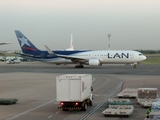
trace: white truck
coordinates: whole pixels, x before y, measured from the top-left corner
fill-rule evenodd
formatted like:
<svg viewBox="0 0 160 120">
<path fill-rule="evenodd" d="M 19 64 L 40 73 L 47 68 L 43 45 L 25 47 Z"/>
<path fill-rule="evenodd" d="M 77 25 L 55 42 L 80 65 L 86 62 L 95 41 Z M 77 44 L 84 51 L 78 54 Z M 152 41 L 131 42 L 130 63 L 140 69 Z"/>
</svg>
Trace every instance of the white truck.
<svg viewBox="0 0 160 120">
<path fill-rule="evenodd" d="M 66 75 L 61 75 L 56 77 L 56 101 L 60 103 L 60 107 L 58 107 L 58 109 L 62 109 L 63 111 L 70 110 L 82 110 L 86 111 L 88 107 L 88 106 L 92 106 L 93 97 L 92 94 L 93 89 L 92 86 L 92 75 L 90 74 L 64 74 Z"/>
</svg>

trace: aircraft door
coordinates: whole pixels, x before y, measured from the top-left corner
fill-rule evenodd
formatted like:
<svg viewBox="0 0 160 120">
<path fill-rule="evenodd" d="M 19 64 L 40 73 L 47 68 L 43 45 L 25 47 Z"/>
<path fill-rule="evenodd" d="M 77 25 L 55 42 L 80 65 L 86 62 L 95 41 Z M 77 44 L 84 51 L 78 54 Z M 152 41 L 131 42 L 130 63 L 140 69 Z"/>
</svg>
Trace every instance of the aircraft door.
<svg viewBox="0 0 160 120">
<path fill-rule="evenodd" d="M 41 55 L 41 58 L 45 58 L 45 54 L 43 52 Z"/>
<path fill-rule="evenodd" d="M 134 58 L 134 54 L 132 53 L 130 53 L 130 58 L 133 59 Z"/>
</svg>

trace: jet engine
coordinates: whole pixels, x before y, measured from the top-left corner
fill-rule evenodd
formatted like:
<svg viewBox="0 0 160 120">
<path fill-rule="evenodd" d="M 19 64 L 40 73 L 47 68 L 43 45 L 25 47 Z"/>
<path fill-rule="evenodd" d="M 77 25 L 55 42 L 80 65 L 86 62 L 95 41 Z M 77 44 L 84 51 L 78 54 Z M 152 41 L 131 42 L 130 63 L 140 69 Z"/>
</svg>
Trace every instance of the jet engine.
<svg viewBox="0 0 160 120">
<path fill-rule="evenodd" d="M 99 59 L 89 59 L 88 65 L 95 66 L 100 66 L 101 64 Z"/>
</svg>

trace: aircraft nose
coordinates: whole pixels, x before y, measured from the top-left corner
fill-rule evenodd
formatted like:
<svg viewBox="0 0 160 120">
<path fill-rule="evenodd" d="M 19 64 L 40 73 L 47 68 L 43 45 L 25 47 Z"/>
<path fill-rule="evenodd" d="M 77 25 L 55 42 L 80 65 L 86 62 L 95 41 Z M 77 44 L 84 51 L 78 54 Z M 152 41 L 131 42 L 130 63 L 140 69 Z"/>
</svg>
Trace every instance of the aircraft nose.
<svg viewBox="0 0 160 120">
<path fill-rule="evenodd" d="M 145 56 L 143 56 L 143 60 L 146 60 L 148 58 Z"/>
</svg>

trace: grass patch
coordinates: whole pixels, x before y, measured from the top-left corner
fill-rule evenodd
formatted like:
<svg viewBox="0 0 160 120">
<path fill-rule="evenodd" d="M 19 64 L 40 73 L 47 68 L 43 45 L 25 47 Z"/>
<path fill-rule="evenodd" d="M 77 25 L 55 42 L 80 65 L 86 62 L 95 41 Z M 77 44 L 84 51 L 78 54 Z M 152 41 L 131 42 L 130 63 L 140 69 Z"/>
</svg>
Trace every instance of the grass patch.
<svg viewBox="0 0 160 120">
<path fill-rule="evenodd" d="M 146 60 L 141 62 L 141 63 L 146 64 L 160 64 L 160 54 L 146 54 L 144 55 L 148 58 Z"/>
</svg>

